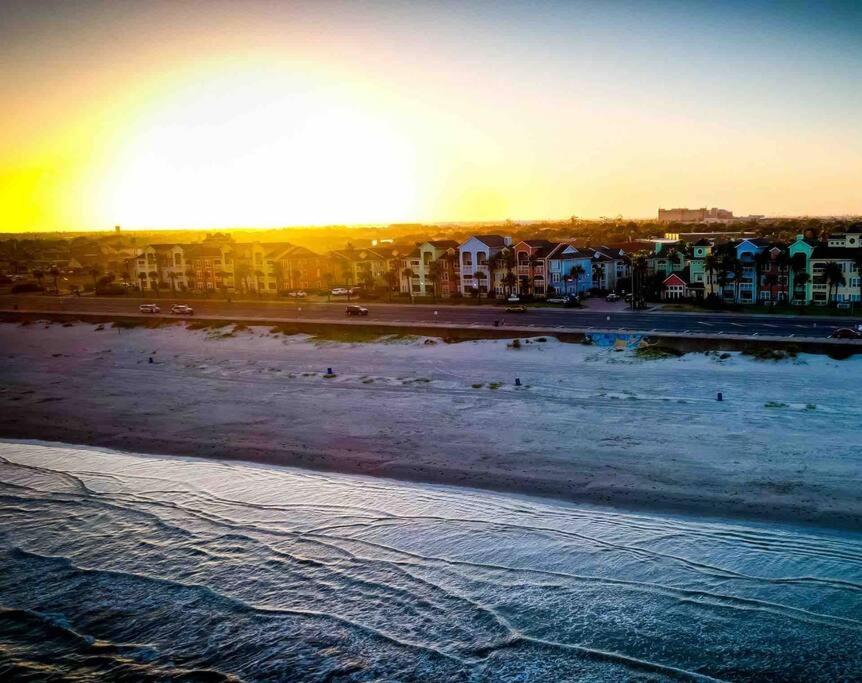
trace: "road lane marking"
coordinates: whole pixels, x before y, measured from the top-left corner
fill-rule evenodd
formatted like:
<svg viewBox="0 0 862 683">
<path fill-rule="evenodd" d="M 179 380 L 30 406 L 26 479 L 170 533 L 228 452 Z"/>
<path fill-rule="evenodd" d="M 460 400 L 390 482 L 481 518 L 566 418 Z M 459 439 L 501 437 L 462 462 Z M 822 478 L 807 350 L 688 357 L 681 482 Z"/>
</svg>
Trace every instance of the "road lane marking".
<svg viewBox="0 0 862 683">
<path fill-rule="evenodd" d="M 730 322 L 730 326 L 731 325 L 739 327 L 743 327 L 744 326 L 740 323 Z"/>
<path fill-rule="evenodd" d="M 695 321 L 699 324 L 709 326 L 713 326 L 713 324 L 711 323 L 706 322 L 702 321 Z"/>
</svg>

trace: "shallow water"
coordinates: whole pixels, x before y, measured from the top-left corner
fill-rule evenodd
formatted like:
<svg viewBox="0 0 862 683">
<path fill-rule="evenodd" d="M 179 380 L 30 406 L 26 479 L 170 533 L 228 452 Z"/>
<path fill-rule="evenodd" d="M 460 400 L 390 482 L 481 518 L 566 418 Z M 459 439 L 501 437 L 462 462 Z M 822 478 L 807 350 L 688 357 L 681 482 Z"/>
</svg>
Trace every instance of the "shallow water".
<svg viewBox="0 0 862 683">
<path fill-rule="evenodd" d="M 129 455 L 77 448 L 0 442 L 0 674 L 5 679 L 41 680 L 53 674 L 81 681 L 95 678 L 218 680 L 440 680 L 595 681 L 691 679 L 835 681 L 862 678 L 862 534 L 621 513 L 498 494 L 240 464 Z"/>
</svg>

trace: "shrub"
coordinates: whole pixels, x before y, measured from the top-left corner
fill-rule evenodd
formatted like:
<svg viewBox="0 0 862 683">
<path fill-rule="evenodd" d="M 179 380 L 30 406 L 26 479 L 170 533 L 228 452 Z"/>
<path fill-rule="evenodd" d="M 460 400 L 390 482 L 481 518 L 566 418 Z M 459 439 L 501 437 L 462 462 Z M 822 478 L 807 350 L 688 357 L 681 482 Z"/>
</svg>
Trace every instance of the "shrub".
<svg viewBox="0 0 862 683">
<path fill-rule="evenodd" d="M 121 296 L 127 294 L 127 289 L 120 284 L 112 283 L 101 283 L 96 286 L 95 293 L 98 296 Z"/>
<path fill-rule="evenodd" d="M 12 286 L 11 291 L 12 294 L 21 293 L 36 292 L 40 292 L 44 291 L 44 287 L 34 282 L 24 282 L 22 283 L 17 283 Z"/>
</svg>

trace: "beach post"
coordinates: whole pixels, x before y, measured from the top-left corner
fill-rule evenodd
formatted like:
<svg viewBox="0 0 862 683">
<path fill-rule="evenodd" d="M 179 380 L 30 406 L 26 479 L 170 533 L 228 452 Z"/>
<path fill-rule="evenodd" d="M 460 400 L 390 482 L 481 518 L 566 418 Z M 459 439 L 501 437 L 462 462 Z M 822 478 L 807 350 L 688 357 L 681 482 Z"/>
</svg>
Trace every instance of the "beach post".
<svg viewBox="0 0 862 683">
<path fill-rule="evenodd" d="M 327 368 L 327 374 L 331 375 L 334 374 L 332 368 L 330 367 L 331 368 Z"/>
<path fill-rule="evenodd" d="M 521 382 L 520 378 L 515 377 L 515 386 L 521 386 Z"/>
<path fill-rule="evenodd" d="M 718 391 L 716 399 L 718 402 L 722 402 L 723 400 L 723 393 Z"/>
</svg>

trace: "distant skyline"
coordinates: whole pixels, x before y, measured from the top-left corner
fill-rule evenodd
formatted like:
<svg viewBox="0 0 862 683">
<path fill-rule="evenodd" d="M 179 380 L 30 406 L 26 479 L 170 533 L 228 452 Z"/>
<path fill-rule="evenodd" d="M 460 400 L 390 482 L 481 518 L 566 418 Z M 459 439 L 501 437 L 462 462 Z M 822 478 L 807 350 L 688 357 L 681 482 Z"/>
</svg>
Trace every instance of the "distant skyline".
<svg viewBox="0 0 862 683">
<path fill-rule="evenodd" d="M 290 225 L 473 221 L 610 216 L 654 218 L 658 208 L 721 206 L 739 215 L 860 215 L 862 205 L 862 2 L 738 2 L 278 2 L 274 0 L 168 2 L 3 0 L 0 11 L 0 232 L 64 229 L 273 227 Z"/>
</svg>

